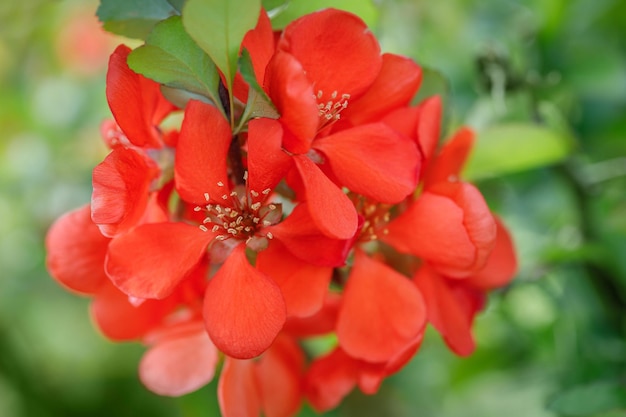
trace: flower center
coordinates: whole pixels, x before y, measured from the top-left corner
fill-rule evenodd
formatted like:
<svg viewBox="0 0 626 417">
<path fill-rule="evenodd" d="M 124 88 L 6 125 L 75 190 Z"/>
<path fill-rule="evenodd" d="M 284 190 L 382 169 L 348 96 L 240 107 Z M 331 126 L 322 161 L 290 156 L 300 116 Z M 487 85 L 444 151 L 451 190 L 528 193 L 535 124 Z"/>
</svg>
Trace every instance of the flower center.
<svg viewBox="0 0 626 417">
<path fill-rule="evenodd" d="M 339 95 L 337 91 L 333 91 L 330 96 L 330 100 L 326 101 L 327 102 L 322 101 L 324 94 L 320 89 L 315 97 L 318 102 L 318 111 L 320 119 L 320 125 L 318 129 L 320 130 L 334 123 L 340 119 L 340 113 L 347 108 L 350 94 L 343 94 Z"/>
<path fill-rule="evenodd" d="M 222 241 L 232 239 L 245 240 L 247 244 L 256 237 L 261 237 L 269 239 L 273 238 L 271 231 L 261 235 L 261 229 L 278 223 L 282 217 L 282 209 L 280 204 L 264 203 L 271 191 L 269 188 L 260 192 L 249 190 L 245 186 L 239 185 L 231 193 L 221 195 L 220 200 L 212 200 L 208 193 L 203 194 L 207 203 L 205 206 L 198 206 L 193 209 L 198 212 L 204 211 L 205 217 L 200 227 L 202 231 L 217 233 L 215 240 Z M 223 187 L 224 183 L 219 182 L 218 186 Z"/>
<path fill-rule="evenodd" d="M 357 211 L 363 218 L 363 223 L 360 234 L 359 239 L 360 242 L 367 242 L 377 240 L 380 233 L 385 234 L 390 233 L 386 227 L 390 220 L 390 214 L 389 210 L 391 206 L 386 204 L 370 202 L 363 197 L 359 197 L 353 200 Z"/>
</svg>

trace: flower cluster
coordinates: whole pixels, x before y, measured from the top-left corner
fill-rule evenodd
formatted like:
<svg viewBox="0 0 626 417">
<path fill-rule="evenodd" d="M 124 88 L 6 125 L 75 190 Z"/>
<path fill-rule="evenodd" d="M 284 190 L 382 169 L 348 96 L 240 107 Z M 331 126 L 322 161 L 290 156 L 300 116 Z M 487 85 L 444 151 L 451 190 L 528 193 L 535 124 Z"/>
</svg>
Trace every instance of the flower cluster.
<svg viewBox="0 0 626 417">
<path fill-rule="evenodd" d="M 222 81 L 218 101 L 189 99 L 177 107 L 167 100 L 156 82 L 132 71 L 126 62 L 131 49 L 120 45 L 110 57 L 106 94 L 114 120 L 103 123 L 102 135 L 111 152 L 94 170 L 92 203 L 66 214 L 55 222 L 47 235 L 48 269 L 55 279 L 70 290 L 93 297 L 91 311 L 100 330 L 113 341 L 140 340 L 149 346 L 139 366 L 140 379 L 152 392 L 173 396 L 189 393 L 211 381 L 221 363 L 218 394 L 223 416 L 294 416 L 304 398 L 318 411 L 332 409 L 357 385 L 364 393 L 375 393 L 383 379 L 402 368 L 419 349 L 427 322 L 438 330 L 454 353 L 468 355 L 475 349 L 471 331 L 474 315 L 483 308 L 486 292 L 507 283 L 515 272 L 516 262 L 511 239 L 501 222 L 493 216 L 478 189 L 458 177 L 474 140 L 470 129 L 461 129 L 442 146 L 438 146 L 442 106 L 437 96 L 411 106 L 421 81 L 421 68 L 408 58 L 381 52 L 377 40 L 357 16 L 328 8 L 302 17 L 275 34 L 265 11 L 242 41 L 253 65 L 255 86 L 238 73 L 229 92 Z M 334 334 L 334 344 L 326 353 L 307 349 L 307 339 Z M 179 128 L 163 122 L 171 113 L 184 113 Z M 249 110 L 259 100 L 267 102 L 264 112 Z"/>
</svg>

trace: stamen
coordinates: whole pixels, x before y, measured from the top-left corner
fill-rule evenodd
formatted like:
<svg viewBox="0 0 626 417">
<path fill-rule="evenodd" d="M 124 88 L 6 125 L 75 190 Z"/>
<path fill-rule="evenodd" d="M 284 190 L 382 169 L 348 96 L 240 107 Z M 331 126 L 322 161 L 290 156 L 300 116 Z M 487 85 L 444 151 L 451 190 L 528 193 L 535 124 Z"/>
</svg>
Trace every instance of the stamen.
<svg viewBox="0 0 626 417">
<path fill-rule="evenodd" d="M 204 232 L 208 232 L 208 228 L 205 226 L 204 225 L 200 225 L 199 228 Z"/>
</svg>

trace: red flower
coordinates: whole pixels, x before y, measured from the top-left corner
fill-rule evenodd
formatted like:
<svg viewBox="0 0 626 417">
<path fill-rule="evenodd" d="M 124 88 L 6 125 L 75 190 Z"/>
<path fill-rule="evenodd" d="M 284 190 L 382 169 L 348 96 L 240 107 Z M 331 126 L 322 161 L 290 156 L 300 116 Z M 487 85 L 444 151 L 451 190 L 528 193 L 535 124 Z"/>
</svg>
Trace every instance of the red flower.
<svg viewBox="0 0 626 417">
<path fill-rule="evenodd" d="M 517 264 L 512 241 L 507 230 L 501 222 L 497 221 L 497 237 L 495 246 L 488 258 L 485 266 L 468 278 L 462 279 L 451 278 L 439 273 L 425 265 L 421 267 L 415 275 L 414 281 L 424 296 L 427 308 L 428 321 L 441 333 L 449 347 L 456 353 L 463 356 L 471 354 L 475 348 L 475 344 L 471 330 L 474 317 L 483 308 L 487 290 L 506 285 L 513 277 L 517 268 Z"/>
<path fill-rule="evenodd" d="M 408 253 L 423 259 L 439 271 L 449 276 L 462 277 L 468 276 L 482 268 L 494 245 L 496 236 L 496 225 L 490 211 L 478 189 L 471 184 L 458 181 L 459 172 L 471 145 L 472 136 L 469 130 L 463 129 L 448 142 L 434 160 L 428 161 L 423 193 L 403 212 L 387 226 L 388 233 L 382 235 L 381 239 L 403 253 Z"/>
<path fill-rule="evenodd" d="M 416 184 L 419 167 L 419 154 L 415 144 L 383 124 L 375 123 L 377 118 L 397 107 L 406 105 L 419 85 L 421 74 L 419 67 L 405 59 L 390 55 L 381 56 L 378 43 L 359 18 L 349 13 L 332 9 L 328 9 L 298 19 L 286 28 L 279 40 L 274 54 L 267 64 L 266 72 L 261 70 L 267 61 L 267 51 L 273 50 L 272 37 L 267 35 L 270 26 L 260 24 L 244 43 L 252 52 L 256 52 L 255 71 L 280 114 L 280 124 L 250 122 L 249 130 L 264 129 L 259 135 L 266 136 L 266 130 L 280 132 L 281 140 L 270 152 L 277 154 L 282 148 L 291 158 L 276 165 L 281 170 L 292 171 L 291 184 L 300 191 L 299 199 L 307 202 L 313 221 L 324 234 L 339 239 L 350 239 L 357 230 L 357 214 L 340 187 L 346 187 L 353 191 L 384 202 L 397 203 L 412 192 Z M 350 112 L 353 128 L 334 131 L 333 127 L 353 100 L 357 104 L 356 111 Z M 393 74 L 397 70 L 404 76 L 399 83 Z"/>
<path fill-rule="evenodd" d="M 111 237 L 127 231 L 139 223 L 144 216 L 151 193 L 155 191 L 158 180 L 166 182 L 168 178 L 161 178 L 167 170 L 171 151 L 164 148 L 166 141 L 172 141 L 176 134 L 162 134 L 158 126 L 161 121 L 176 108 L 162 96 L 159 84 L 132 71 L 126 63 L 130 48 L 120 45 L 111 56 L 107 76 L 107 100 L 116 122 L 103 124 L 103 137 L 113 150 L 93 172 L 92 218 L 105 236 Z"/>
</svg>

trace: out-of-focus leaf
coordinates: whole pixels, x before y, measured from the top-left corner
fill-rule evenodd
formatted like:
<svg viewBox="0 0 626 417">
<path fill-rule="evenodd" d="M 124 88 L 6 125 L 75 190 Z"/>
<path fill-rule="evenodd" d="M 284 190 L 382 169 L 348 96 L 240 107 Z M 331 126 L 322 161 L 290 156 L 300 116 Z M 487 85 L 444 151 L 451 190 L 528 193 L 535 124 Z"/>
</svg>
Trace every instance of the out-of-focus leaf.
<svg viewBox="0 0 626 417">
<path fill-rule="evenodd" d="M 178 12 L 182 12 L 182 7 L 183 9 L 185 2 L 186 4 L 186 0 L 167 0 Z"/>
<path fill-rule="evenodd" d="M 180 16 L 173 16 L 155 26 L 144 45 L 132 51 L 128 58 L 128 63 L 131 69 L 162 84 L 175 88 L 181 89 L 207 97 L 215 103 L 220 103 L 218 91 L 219 83 L 219 74 L 215 66 L 207 54 L 197 46 L 185 31 Z"/>
<path fill-rule="evenodd" d="M 272 20 L 272 26 L 276 29 L 281 29 L 294 20 L 306 14 L 322 9 L 330 7 L 348 11 L 357 15 L 371 28 L 376 25 L 378 18 L 378 10 L 371 1 L 357 0 L 291 0 L 286 3 L 286 7 L 279 12 Z"/>
<path fill-rule="evenodd" d="M 128 37 L 133 38 L 145 39 L 148 35 L 156 23 L 173 15 L 177 14 L 176 9 L 166 0 L 152 0 L 148 1 L 140 0 L 102 0 L 97 11 L 97 16 L 102 23 L 105 30 Z"/>
<path fill-rule="evenodd" d="M 542 126 L 519 123 L 508 123 L 493 126 L 479 133 L 477 142 L 464 171 L 465 177 L 473 180 L 483 178 L 496 176 L 548 165 L 560 161 L 568 155 L 572 147 L 569 137 Z"/>
<path fill-rule="evenodd" d="M 590 417 L 598 415 L 600 413 L 606 413 L 616 411 L 624 411 L 626 408 L 626 386 L 615 382 L 599 382 L 587 385 L 578 386 L 560 393 L 554 397 L 552 401 L 547 405 L 549 409 L 564 416 L 571 417 Z"/>
<path fill-rule="evenodd" d="M 239 0 L 235 2 L 228 0 L 187 0 L 183 10 L 183 23 L 186 30 L 195 41 L 212 59 L 225 76 L 227 86 L 230 91 L 237 68 L 237 61 L 241 43 L 247 31 L 255 26 L 260 13 L 261 0 Z"/>
<path fill-rule="evenodd" d="M 422 66 L 422 82 L 418 91 L 412 101 L 414 104 L 418 103 L 424 99 L 435 95 L 439 95 L 445 100 L 450 92 L 450 84 L 447 78 L 439 71 L 433 68 L 426 67 Z"/>
</svg>

